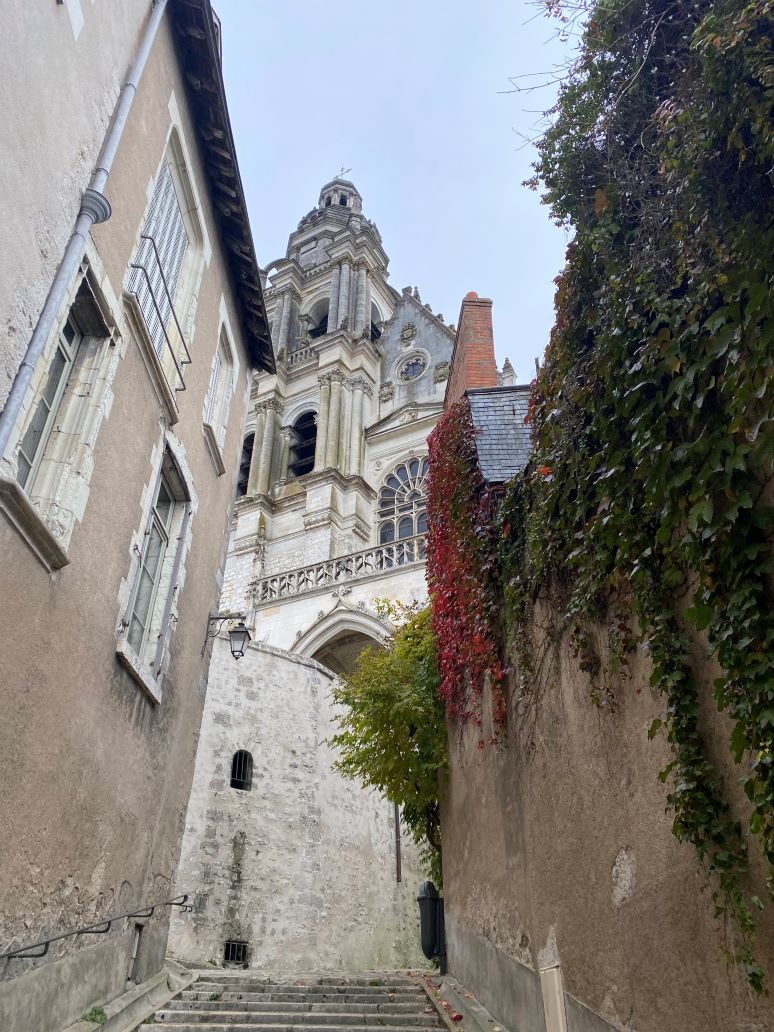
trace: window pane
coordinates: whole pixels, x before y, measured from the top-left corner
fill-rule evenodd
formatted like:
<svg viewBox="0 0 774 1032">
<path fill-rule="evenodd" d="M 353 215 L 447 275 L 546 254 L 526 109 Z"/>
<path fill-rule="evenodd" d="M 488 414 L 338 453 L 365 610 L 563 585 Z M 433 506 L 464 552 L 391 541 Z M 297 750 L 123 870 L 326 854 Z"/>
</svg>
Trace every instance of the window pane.
<svg viewBox="0 0 774 1032">
<path fill-rule="evenodd" d="M 395 529 L 393 521 L 389 521 L 381 524 L 379 530 L 379 543 L 382 544 L 393 542 L 395 538 Z"/>
<path fill-rule="evenodd" d="M 415 477 L 418 475 L 419 467 L 419 459 L 413 459 L 409 464 L 409 468 L 411 477 Z"/>
<path fill-rule="evenodd" d="M 410 517 L 403 517 L 399 522 L 398 534 L 400 539 L 412 537 L 414 532 L 414 528 L 413 519 Z"/>
<path fill-rule="evenodd" d="M 417 534 L 425 534 L 427 531 L 427 515 L 425 511 L 419 513 L 417 520 Z"/>
<path fill-rule="evenodd" d="M 34 413 L 21 442 L 18 481 L 21 485 L 25 485 L 39 452 L 45 445 L 56 411 L 55 406 L 64 386 L 63 381 L 70 365 L 59 346 L 53 357 L 44 390 L 36 405 Z"/>
<path fill-rule="evenodd" d="M 158 499 L 155 508 L 162 526 L 166 529 L 169 525 L 169 521 L 174 503 L 171 493 L 167 485 L 166 481 L 162 478 L 159 489 Z"/>
</svg>

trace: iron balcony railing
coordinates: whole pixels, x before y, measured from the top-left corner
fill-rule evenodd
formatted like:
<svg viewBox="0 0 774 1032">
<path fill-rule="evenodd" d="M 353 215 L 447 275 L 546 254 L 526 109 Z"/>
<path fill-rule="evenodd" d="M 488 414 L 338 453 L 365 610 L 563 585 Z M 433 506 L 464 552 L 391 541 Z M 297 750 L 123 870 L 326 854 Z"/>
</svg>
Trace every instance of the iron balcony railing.
<svg viewBox="0 0 774 1032">
<path fill-rule="evenodd" d="M 255 584 L 255 603 L 260 604 L 317 590 L 424 562 L 426 555 L 426 538 L 424 534 L 386 544 L 382 544 L 347 555 L 261 578 Z"/>
<path fill-rule="evenodd" d="M 156 268 L 162 283 L 168 310 L 172 317 L 179 336 L 180 344 L 184 357 L 178 358 L 175 347 L 170 339 L 167 327 L 169 317 L 164 315 L 155 291 L 152 280 L 146 265 L 138 262 L 131 262 L 130 267 L 140 273 L 144 281 L 161 329 L 180 383 L 174 387 L 175 392 L 186 390 L 182 367 L 193 362 L 175 310 L 172 296 L 169 288 L 156 242 L 153 236 L 141 233 L 141 239 L 150 243 L 156 263 Z M 129 287 L 147 324 L 147 317 L 135 285 Z M 157 353 L 161 349 L 157 347 Z"/>
<path fill-rule="evenodd" d="M 106 934 L 113 924 L 128 918 L 147 918 L 152 917 L 155 911 L 163 907 L 181 907 L 183 912 L 191 912 L 194 908 L 188 904 L 189 894 L 185 893 L 168 900 L 153 904 L 148 904 L 138 909 L 118 915 L 113 916 L 96 923 L 71 930 L 33 943 L 0 953 L 0 960 L 7 959 L 37 959 L 46 955 L 51 944 L 73 936 Z"/>
</svg>

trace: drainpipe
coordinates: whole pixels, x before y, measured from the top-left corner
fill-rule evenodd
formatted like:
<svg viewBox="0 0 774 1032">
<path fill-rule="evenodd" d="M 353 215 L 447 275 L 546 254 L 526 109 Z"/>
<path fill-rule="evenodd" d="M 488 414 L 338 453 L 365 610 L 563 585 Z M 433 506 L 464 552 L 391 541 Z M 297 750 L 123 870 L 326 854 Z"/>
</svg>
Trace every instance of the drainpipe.
<svg viewBox="0 0 774 1032">
<path fill-rule="evenodd" d="M 35 369 L 44 350 L 69 285 L 81 261 L 87 237 L 93 225 L 106 221 L 111 216 L 111 207 L 103 193 L 141 76 L 166 7 L 167 0 L 153 0 L 151 12 L 136 55 L 118 99 L 100 153 L 96 167 L 82 198 L 79 212 L 73 230 L 50 288 L 44 305 L 0 416 L 0 459 L 4 455 Z"/>
</svg>

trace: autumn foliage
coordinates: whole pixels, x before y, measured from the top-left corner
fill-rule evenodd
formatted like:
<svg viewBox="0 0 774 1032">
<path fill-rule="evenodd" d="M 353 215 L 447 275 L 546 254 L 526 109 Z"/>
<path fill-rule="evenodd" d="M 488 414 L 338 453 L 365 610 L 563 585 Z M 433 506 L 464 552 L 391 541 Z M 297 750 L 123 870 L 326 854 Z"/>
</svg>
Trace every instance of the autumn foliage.
<svg viewBox="0 0 774 1032">
<path fill-rule="evenodd" d="M 431 612 L 440 678 L 439 691 L 449 717 L 480 724 L 482 692 L 486 683 L 491 687 L 494 722 L 503 723 L 505 711 L 501 687 L 503 672 L 499 650 L 498 601 L 492 501 L 476 461 L 475 430 L 465 398 L 445 411 L 429 439 L 428 536 L 427 575 L 432 604 Z"/>
</svg>

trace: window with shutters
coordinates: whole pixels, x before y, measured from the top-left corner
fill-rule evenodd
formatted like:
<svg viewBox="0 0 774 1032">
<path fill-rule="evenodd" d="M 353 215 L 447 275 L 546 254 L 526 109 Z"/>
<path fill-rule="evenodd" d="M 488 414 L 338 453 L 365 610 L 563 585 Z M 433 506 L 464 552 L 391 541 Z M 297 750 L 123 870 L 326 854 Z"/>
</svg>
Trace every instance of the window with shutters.
<svg viewBox="0 0 774 1032">
<path fill-rule="evenodd" d="M 197 215 L 197 205 L 177 132 L 173 130 L 166 152 L 154 180 L 148 207 L 128 269 L 125 284 L 125 296 L 131 303 L 130 309 L 140 342 L 144 346 L 147 367 L 159 385 L 173 422 L 177 419 L 176 393 L 186 389 L 185 368 L 192 362 L 188 339 L 191 333 L 193 305 L 203 267 L 202 227 Z"/>
<path fill-rule="evenodd" d="M 123 664 L 156 701 L 160 700 L 160 678 L 165 659 L 167 646 L 175 620 L 173 608 L 178 586 L 183 576 L 183 557 L 193 510 L 190 491 L 172 454 L 167 447 L 157 475 L 150 508 L 141 536 L 133 548 L 135 559 L 130 573 L 128 605 L 121 623 L 123 632 L 116 649 Z"/>
<path fill-rule="evenodd" d="M 184 260 L 189 244 L 189 239 L 169 164 L 165 158 L 157 175 L 149 210 L 137 250 L 133 259 L 127 289 L 134 294 L 156 354 L 161 360 L 169 334 L 168 327 L 173 317 L 174 305 Z"/>
<path fill-rule="evenodd" d="M 48 345 L 35 370 L 31 386 L 15 428 L 12 451 L 8 456 L 8 470 L 15 477 L 14 514 L 11 521 L 47 568 L 59 568 L 67 563 L 65 552 L 76 522 L 82 518 L 88 496 L 97 438 L 108 405 L 117 362 L 114 319 L 87 265 L 74 282 Z M 0 500 L 0 510 L 12 502 L 8 487 Z M 27 536 L 36 533 L 43 552 Z M 45 536 L 53 538 L 48 549 Z"/>
<path fill-rule="evenodd" d="M 219 476 L 226 470 L 222 458 L 222 450 L 224 445 L 231 399 L 234 387 L 235 356 L 225 328 L 222 327 L 213 361 L 203 409 L 203 420 L 205 436 Z"/>
</svg>

